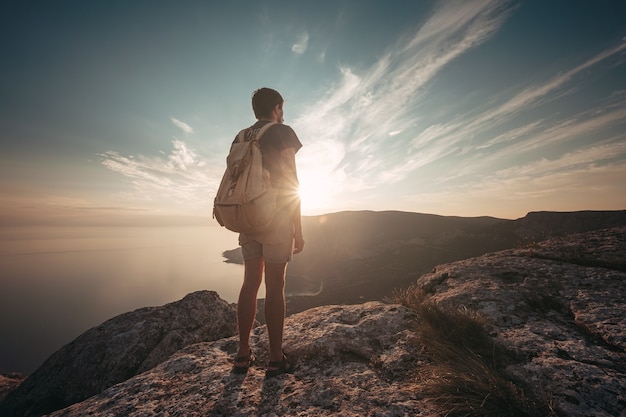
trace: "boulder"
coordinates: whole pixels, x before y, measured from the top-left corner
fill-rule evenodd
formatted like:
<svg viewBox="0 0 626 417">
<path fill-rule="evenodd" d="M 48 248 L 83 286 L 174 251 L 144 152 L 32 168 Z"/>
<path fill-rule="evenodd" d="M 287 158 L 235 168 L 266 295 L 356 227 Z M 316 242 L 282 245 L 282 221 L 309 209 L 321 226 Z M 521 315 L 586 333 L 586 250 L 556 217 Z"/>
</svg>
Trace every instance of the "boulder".
<svg viewBox="0 0 626 417">
<path fill-rule="evenodd" d="M 117 383 L 121 382 L 150 369 L 167 359 L 171 354 L 188 345 L 204 341 L 218 340 L 236 334 L 236 312 L 234 307 L 223 300 L 215 292 L 199 291 L 188 295 L 181 300 L 159 307 L 147 307 L 117 316 L 89 330 L 51 356 L 15 390 L 10 393 L 0 406 L 0 416 L 37 416 L 57 410 L 90 397 Z"/>
<path fill-rule="evenodd" d="M 254 328 L 251 340 L 258 361 L 244 376 L 231 373 L 232 359 L 237 349 L 237 337 L 187 347 L 153 369 L 115 386 L 85 401 L 54 413 L 54 417 L 97 415 L 145 417 L 150 416 L 336 416 L 393 416 L 432 415 L 432 411 L 420 400 L 420 395 L 405 382 L 409 373 L 416 367 L 420 359 L 411 343 L 413 314 L 402 306 L 371 302 L 363 305 L 318 307 L 287 318 L 284 339 L 287 354 L 297 362 L 293 373 L 265 380 L 264 375 L 267 358 L 267 338 L 265 326 Z"/>
<path fill-rule="evenodd" d="M 622 227 L 567 236 L 436 267 L 434 271 L 419 278 L 418 283 L 443 308 L 465 308 L 483 313 L 491 320 L 492 334 L 498 342 L 516 354 L 520 361 L 508 367 L 509 373 L 530 384 L 536 397 L 551 401 L 563 416 L 620 416 L 626 408 L 626 282 L 625 262 L 626 258 L 626 228 Z"/>
</svg>

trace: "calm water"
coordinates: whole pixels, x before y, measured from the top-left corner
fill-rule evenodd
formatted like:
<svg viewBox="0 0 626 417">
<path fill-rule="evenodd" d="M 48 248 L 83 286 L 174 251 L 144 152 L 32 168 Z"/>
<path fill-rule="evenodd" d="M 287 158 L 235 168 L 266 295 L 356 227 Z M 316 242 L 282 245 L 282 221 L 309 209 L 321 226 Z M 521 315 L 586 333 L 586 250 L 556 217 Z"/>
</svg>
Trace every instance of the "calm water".
<svg viewBox="0 0 626 417">
<path fill-rule="evenodd" d="M 146 306 L 155 306 L 178 300 L 191 292 L 199 290 L 215 290 L 225 300 L 235 303 L 242 280 L 243 266 L 223 263 L 222 251 L 237 247 L 237 235 L 219 227 L 206 226 L 202 227 L 174 227 L 152 228 L 141 227 L 95 228 L 27 228 L 5 229 L 0 232 L 0 372 L 16 371 L 26 373 L 34 371 L 49 355 L 88 329 L 122 313 Z"/>
</svg>

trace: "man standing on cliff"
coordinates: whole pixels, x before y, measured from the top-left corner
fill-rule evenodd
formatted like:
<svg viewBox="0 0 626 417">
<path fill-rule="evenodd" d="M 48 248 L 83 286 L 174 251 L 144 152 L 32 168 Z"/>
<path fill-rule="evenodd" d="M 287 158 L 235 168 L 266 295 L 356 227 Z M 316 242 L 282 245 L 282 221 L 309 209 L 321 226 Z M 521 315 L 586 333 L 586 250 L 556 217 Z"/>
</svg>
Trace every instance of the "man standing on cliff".
<svg viewBox="0 0 626 417">
<path fill-rule="evenodd" d="M 298 191 L 299 184 L 296 170 L 295 155 L 302 145 L 292 128 L 284 124 L 283 113 L 284 100 L 278 91 L 268 88 L 260 88 L 253 93 L 252 106 L 257 122 L 248 129 L 248 134 L 253 135 L 267 123 L 275 122 L 259 140 L 263 161 L 263 168 L 269 172 L 272 187 L 278 191 L 276 215 L 269 228 L 261 233 L 241 233 L 239 238 L 244 260 L 244 280 L 239 296 L 237 308 L 237 315 L 240 343 L 233 370 L 237 373 L 245 373 L 254 360 L 249 340 L 256 313 L 257 294 L 265 271 L 266 296 L 265 301 L 265 317 L 269 341 L 269 361 L 265 377 L 272 377 L 292 370 L 293 365 L 284 354 L 282 347 L 284 321 L 286 312 L 284 291 L 286 267 L 293 254 L 301 253 L 304 243 L 302 232 L 300 202 Z"/>
</svg>

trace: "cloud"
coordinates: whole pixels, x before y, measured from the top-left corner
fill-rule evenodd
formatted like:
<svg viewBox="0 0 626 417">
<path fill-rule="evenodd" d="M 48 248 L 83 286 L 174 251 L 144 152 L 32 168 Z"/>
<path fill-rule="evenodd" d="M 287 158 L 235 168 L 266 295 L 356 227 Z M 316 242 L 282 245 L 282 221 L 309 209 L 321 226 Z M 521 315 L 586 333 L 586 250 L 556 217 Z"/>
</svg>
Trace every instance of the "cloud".
<svg viewBox="0 0 626 417">
<path fill-rule="evenodd" d="M 297 42 L 292 45 L 292 51 L 296 54 L 301 55 L 305 53 L 307 51 L 308 47 L 309 40 L 309 36 L 307 32 L 303 32 L 298 38 Z"/>
<path fill-rule="evenodd" d="M 499 217 L 516 218 L 523 217 L 528 211 L 545 210 L 564 211 L 622 209 L 626 203 L 626 184 L 623 180 L 626 176 L 626 161 L 623 159 L 609 163 L 614 152 L 622 152 L 622 157 L 625 149 L 612 149 L 609 145 L 568 154 L 556 160 L 539 160 L 523 167 L 515 167 L 498 171 L 478 182 L 451 187 L 440 188 L 414 195 L 406 196 L 403 203 L 409 206 L 419 206 L 424 211 L 442 214 L 458 214 L 458 207 L 463 207 L 465 216 L 473 216 L 486 215 L 486 207 L 498 207 Z M 600 164 L 597 158 L 604 159 Z"/>
<path fill-rule="evenodd" d="M 415 134 L 420 121 L 416 120 L 414 108 L 426 95 L 429 85 L 448 64 L 492 37 L 508 17 L 507 1 L 489 0 L 456 3 L 454 7 L 445 1 L 434 10 L 430 19 L 410 36 L 382 53 L 376 63 L 368 69 L 343 65 L 339 68 L 340 79 L 317 102 L 310 105 L 294 123 L 297 132 L 306 142 L 306 138 L 315 138 L 315 143 L 308 143 L 298 155 L 299 174 L 303 187 L 309 189 L 303 197 L 305 207 L 307 195 L 318 194 L 310 204 L 325 208 L 338 199 L 351 199 L 350 194 L 400 181 L 419 168 L 438 160 L 453 152 L 453 148 L 431 145 L 433 138 L 453 128 L 447 125 L 425 129 L 420 146 L 411 146 L 410 136 Z M 194 202 L 201 196 L 206 199 L 211 182 L 206 166 L 202 165 L 198 156 L 183 141 L 175 140 L 171 152 L 159 158 L 138 157 L 134 158 L 110 152 L 104 154 L 102 163 L 110 170 L 120 173 L 130 180 L 135 191 L 134 198 L 159 199 L 167 198 L 182 202 Z M 303 54 L 308 50 L 309 34 L 304 31 L 292 46 L 294 54 Z M 193 131 L 189 125 L 173 117 L 172 122 L 187 134 Z M 220 172 L 214 174 L 213 184 L 221 178 Z"/>
<path fill-rule="evenodd" d="M 413 107 L 425 93 L 428 85 L 444 67 L 458 57 L 492 37 L 510 14 L 502 6 L 505 2 L 493 1 L 461 2 L 459 7 L 448 7 L 445 2 L 416 33 L 406 41 L 398 44 L 383 53 L 375 65 L 366 71 L 360 71 L 345 65 L 340 68 L 340 80 L 329 88 L 324 96 L 303 113 L 294 124 L 303 137 L 313 137 L 345 144 L 347 151 L 345 158 L 336 168 L 345 170 L 349 178 L 360 178 L 351 187 L 372 187 L 394 178 L 398 180 L 436 155 L 446 155 L 447 151 L 429 151 L 425 160 L 418 149 L 413 156 L 407 147 L 406 138 L 400 140 L 400 132 L 407 134 L 415 131 L 416 120 Z M 398 158 L 401 154 L 405 159 L 398 164 Z M 369 155 L 379 155 L 374 161 Z M 383 136 L 390 138 L 394 141 L 384 140 Z M 389 132 L 399 133 L 392 136 Z"/>
<path fill-rule="evenodd" d="M 467 93 L 464 97 L 447 85 L 449 72 L 458 62 L 468 66 L 472 51 L 497 38 L 497 34 L 515 10 L 513 3 L 505 0 L 440 1 L 423 24 L 377 55 L 377 61 L 369 67 L 344 63 L 339 66 L 336 80 L 320 93 L 317 100 L 303 107 L 293 126 L 305 145 L 297 156 L 299 174 L 303 188 L 303 206 L 336 209 L 358 202 L 381 200 L 390 208 L 419 210 L 431 206 L 432 212 L 445 213 L 439 205 L 459 200 L 453 209 L 459 211 L 459 206 L 494 207 L 498 201 L 509 204 L 510 212 L 524 210 L 521 203 L 544 209 L 549 196 L 567 190 L 580 198 L 586 192 L 595 195 L 601 188 L 613 193 L 625 188 L 616 183 L 592 186 L 590 178 L 616 181 L 611 172 L 624 172 L 626 153 L 620 144 L 626 142 L 626 99 L 622 85 L 609 92 L 596 91 L 597 73 L 624 64 L 625 42 L 593 54 L 586 60 L 560 69 L 551 76 L 537 70 L 532 80 L 510 79 L 505 89 L 492 89 L 489 83 L 474 85 L 471 71 L 449 83 L 461 85 L 464 80 Z M 195 204 L 215 190 L 223 172 L 218 172 L 183 141 L 175 140 L 170 151 L 159 158 L 131 157 L 109 152 L 103 155 L 103 165 L 131 180 L 135 192 L 134 198 L 166 199 Z M 308 51 L 309 35 L 304 31 L 292 46 L 293 54 L 304 54 Z M 194 132 L 187 124 L 172 117 L 172 122 L 186 133 Z"/>
<path fill-rule="evenodd" d="M 202 157 L 183 141 L 175 139 L 172 143 L 172 149 L 161 157 L 135 156 L 126 156 L 114 151 L 109 151 L 100 155 L 102 165 L 112 171 L 120 174 L 127 178 L 132 188 L 132 192 L 121 195 L 125 200 L 159 203 L 160 207 L 183 207 L 190 210 L 207 210 L 210 203 L 209 196 L 215 193 L 220 181 L 222 172 L 217 168 L 224 164 L 216 163 L 207 164 L 207 158 Z"/>
<path fill-rule="evenodd" d="M 457 191 L 479 181 L 497 181 L 490 175 L 496 172 L 501 176 L 524 167 L 530 177 L 543 178 L 546 174 L 539 169 L 553 164 L 563 179 L 568 169 L 584 172 L 594 164 L 558 165 L 572 160 L 573 155 L 599 158 L 598 148 L 588 151 L 594 145 L 607 145 L 606 149 L 617 150 L 610 144 L 626 140 L 626 100 L 620 91 L 609 93 L 610 97 L 592 100 L 582 93 L 594 69 L 624 64 L 620 59 L 626 50 L 626 42 L 593 55 L 588 59 L 541 81 L 518 79 L 505 91 L 489 91 L 489 85 L 470 86 L 485 96 L 466 105 L 464 96 L 443 105 L 433 106 L 442 90 L 445 70 L 461 57 L 494 37 L 516 8 L 508 1 L 487 0 L 460 2 L 440 2 L 429 19 L 410 36 L 401 39 L 383 53 L 375 64 L 368 68 L 343 64 L 339 69 L 339 79 L 295 121 L 294 126 L 301 138 L 313 138 L 335 144 L 344 150 L 343 159 L 326 161 L 325 172 L 343 181 L 333 189 L 345 199 L 371 189 L 384 192 L 395 184 L 403 184 L 404 189 L 414 183 L 421 184 L 413 193 L 428 192 L 434 185 Z M 619 167 L 626 155 L 619 153 L 618 160 L 611 163 Z M 512 183 L 521 184 L 513 177 L 507 177 Z M 582 107 L 576 111 L 573 102 Z"/>
<path fill-rule="evenodd" d="M 504 103 L 474 118 L 469 126 L 464 129 L 471 129 L 478 128 L 488 123 L 502 123 L 506 118 L 516 114 L 523 110 L 528 110 L 530 107 L 545 103 L 548 100 L 555 100 L 562 97 L 566 94 L 571 93 L 572 89 L 559 93 L 559 90 L 564 88 L 564 86 L 576 76 L 584 71 L 608 58 L 612 57 L 619 54 L 626 49 L 626 42 L 618 46 L 602 52 L 596 55 L 582 64 L 559 75 L 545 82 L 525 88 Z"/>
<path fill-rule="evenodd" d="M 176 126 L 182 130 L 185 134 L 188 134 L 193 133 L 193 128 L 186 123 L 181 121 L 176 118 L 172 117 L 171 120 L 175 126 Z"/>
<path fill-rule="evenodd" d="M 326 50 L 322 50 L 317 56 L 317 61 L 321 63 L 324 63 L 326 60 Z"/>
</svg>

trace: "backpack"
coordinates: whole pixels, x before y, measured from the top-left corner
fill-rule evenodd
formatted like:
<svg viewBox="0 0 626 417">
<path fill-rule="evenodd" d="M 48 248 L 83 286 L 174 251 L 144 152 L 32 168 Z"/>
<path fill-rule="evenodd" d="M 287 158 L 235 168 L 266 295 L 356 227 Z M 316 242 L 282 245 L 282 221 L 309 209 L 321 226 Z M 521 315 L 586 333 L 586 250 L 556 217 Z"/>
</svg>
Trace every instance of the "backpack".
<svg viewBox="0 0 626 417">
<path fill-rule="evenodd" d="M 275 122 L 270 122 L 259 129 L 250 140 L 246 140 L 246 133 L 249 133 L 249 129 L 243 129 L 231 146 L 227 161 L 227 167 L 214 200 L 213 216 L 219 224 L 234 232 L 245 233 L 261 231 L 269 226 L 273 219 L 276 209 L 276 199 L 277 191 L 272 188 L 268 172 L 263 169 L 259 139 Z"/>
</svg>

